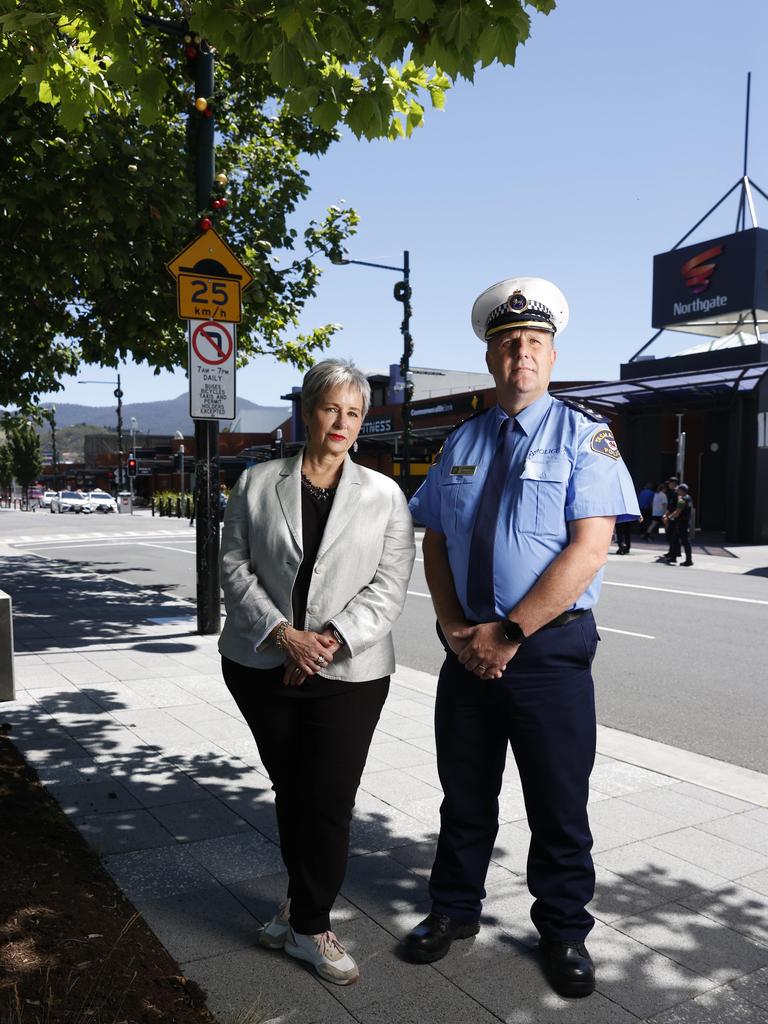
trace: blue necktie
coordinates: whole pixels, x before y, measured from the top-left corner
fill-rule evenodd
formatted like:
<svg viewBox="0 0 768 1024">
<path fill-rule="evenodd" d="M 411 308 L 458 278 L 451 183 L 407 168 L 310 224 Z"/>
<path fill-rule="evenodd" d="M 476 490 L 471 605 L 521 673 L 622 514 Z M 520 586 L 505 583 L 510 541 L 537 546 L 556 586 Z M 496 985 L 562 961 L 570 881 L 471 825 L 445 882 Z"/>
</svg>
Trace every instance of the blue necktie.
<svg viewBox="0 0 768 1024">
<path fill-rule="evenodd" d="M 469 550 L 467 586 L 467 601 L 478 622 L 496 620 L 494 581 L 494 547 L 500 507 L 516 444 L 515 421 L 507 417 L 500 426 L 495 453 L 488 472 L 479 503 Z"/>
</svg>

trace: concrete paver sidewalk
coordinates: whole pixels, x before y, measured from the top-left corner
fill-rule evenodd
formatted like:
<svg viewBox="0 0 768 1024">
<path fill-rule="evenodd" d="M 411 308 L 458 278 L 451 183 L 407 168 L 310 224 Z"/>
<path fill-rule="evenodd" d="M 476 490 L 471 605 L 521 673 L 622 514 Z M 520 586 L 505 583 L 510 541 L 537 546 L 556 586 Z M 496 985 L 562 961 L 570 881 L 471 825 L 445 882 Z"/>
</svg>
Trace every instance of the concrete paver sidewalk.
<svg viewBox="0 0 768 1024">
<path fill-rule="evenodd" d="M 222 681 L 214 638 L 195 636 L 192 610 L 158 594 L 85 572 L 62 583 L 52 565 L 24 557 L 1 560 L 5 587 L 15 598 L 17 701 L 0 706 L 0 719 L 12 726 L 10 736 L 90 842 L 102 853 L 109 871 L 183 968 L 208 991 L 210 1009 L 223 1023 L 245 1007 L 258 1006 L 266 1019 L 294 1024 L 349 1022 L 550 1022 L 696 1024 L 768 1022 L 768 777 L 603 729 L 593 778 L 591 814 L 599 888 L 592 909 L 598 921 L 588 943 L 598 967 L 598 989 L 587 1001 L 565 1001 L 549 990 L 537 963 L 524 874 L 529 836 L 514 763 L 510 761 L 501 795 L 501 825 L 488 880 L 482 930 L 476 939 L 456 943 L 447 957 L 433 966 L 414 966 L 399 959 L 398 939 L 428 911 L 427 879 L 435 844 L 440 798 L 432 732 L 433 678 L 408 669 L 399 670 L 373 742 L 357 803 L 348 873 L 333 923 L 361 967 L 361 982 L 348 989 L 326 985 L 293 960 L 255 945 L 258 930 L 284 895 L 286 880 L 277 842 L 270 787 L 255 745 Z"/>
</svg>

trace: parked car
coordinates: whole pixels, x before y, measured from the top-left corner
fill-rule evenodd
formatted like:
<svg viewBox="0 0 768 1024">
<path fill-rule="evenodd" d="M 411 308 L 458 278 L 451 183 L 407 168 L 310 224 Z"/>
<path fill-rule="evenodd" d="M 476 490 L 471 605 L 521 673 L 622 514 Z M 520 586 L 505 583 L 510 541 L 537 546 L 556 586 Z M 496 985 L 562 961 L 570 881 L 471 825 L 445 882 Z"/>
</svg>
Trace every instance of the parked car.
<svg viewBox="0 0 768 1024">
<path fill-rule="evenodd" d="M 52 490 L 45 490 L 42 497 L 41 502 L 41 506 L 45 508 L 50 508 L 52 499 L 57 496 L 57 492 Z"/>
<path fill-rule="evenodd" d="M 62 513 L 67 512 L 86 513 L 90 513 L 94 510 L 88 502 L 86 495 L 78 491 L 67 491 L 58 491 L 51 501 L 50 506 L 51 513 Z"/>
<path fill-rule="evenodd" d="M 95 490 L 87 493 L 86 497 L 89 504 L 94 512 L 113 513 L 117 513 L 117 504 L 115 498 L 103 490 Z"/>
</svg>

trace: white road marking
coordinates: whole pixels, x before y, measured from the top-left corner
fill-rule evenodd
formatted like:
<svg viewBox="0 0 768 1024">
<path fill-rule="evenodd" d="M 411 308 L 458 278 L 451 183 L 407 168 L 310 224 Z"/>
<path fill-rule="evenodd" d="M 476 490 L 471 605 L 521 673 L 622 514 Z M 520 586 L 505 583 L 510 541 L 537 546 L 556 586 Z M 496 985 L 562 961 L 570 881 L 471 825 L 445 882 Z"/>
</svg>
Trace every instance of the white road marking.
<svg viewBox="0 0 768 1024">
<path fill-rule="evenodd" d="M 742 603 L 748 603 L 760 605 L 768 605 L 768 600 L 721 595 L 705 592 L 697 592 L 693 591 L 617 582 L 604 580 L 603 585 L 662 592 L 690 596 Z"/>
<path fill-rule="evenodd" d="M 150 547 L 191 554 L 196 554 L 196 549 L 186 549 L 148 542 L 139 542 L 136 546 Z"/>
<path fill-rule="evenodd" d="M 44 546 L 66 548 L 115 546 L 124 543 L 135 543 L 137 537 L 145 537 L 170 541 L 189 542 L 191 538 L 188 533 L 177 535 L 169 531 L 164 533 L 122 534 L 113 535 L 110 539 L 105 539 L 104 535 L 94 538 L 96 542 L 92 543 L 89 535 L 63 535 L 59 537 L 48 535 L 43 538 L 31 538 L 27 540 L 16 538 L 8 542 L 10 547 L 15 547 L 20 544 L 31 545 L 38 547 Z"/>
<path fill-rule="evenodd" d="M 634 632 L 613 628 L 605 627 L 598 624 L 597 629 L 603 632 L 608 632 L 631 636 L 633 637 L 646 639 L 655 640 L 655 636 Z"/>
<path fill-rule="evenodd" d="M 408 589 L 407 594 L 411 596 L 415 596 L 425 598 L 431 598 L 431 594 L 425 593 L 417 592 L 409 590 Z"/>
</svg>

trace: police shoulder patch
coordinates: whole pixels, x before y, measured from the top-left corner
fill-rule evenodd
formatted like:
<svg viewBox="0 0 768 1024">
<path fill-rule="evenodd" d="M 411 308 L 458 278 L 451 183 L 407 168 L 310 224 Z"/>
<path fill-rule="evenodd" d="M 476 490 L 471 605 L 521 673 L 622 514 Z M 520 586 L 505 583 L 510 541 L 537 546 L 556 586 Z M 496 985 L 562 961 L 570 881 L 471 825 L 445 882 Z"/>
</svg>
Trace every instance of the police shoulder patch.
<svg viewBox="0 0 768 1024">
<path fill-rule="evenodd" d="M 590 420 L 600 423 L 606 423 L 607 419 L 604 415 L 575 400 L 556 396 L 553 396 L 564 405 L 580 413 Z"/>
<path fill-rule="evenodd" d="M 593 434 L 590 444 L 592 450 L 616 460 L 620 459 L 620 453 L 616 442 L 610 429 L 606 427 L 598 430 Z"/>
</svg>

